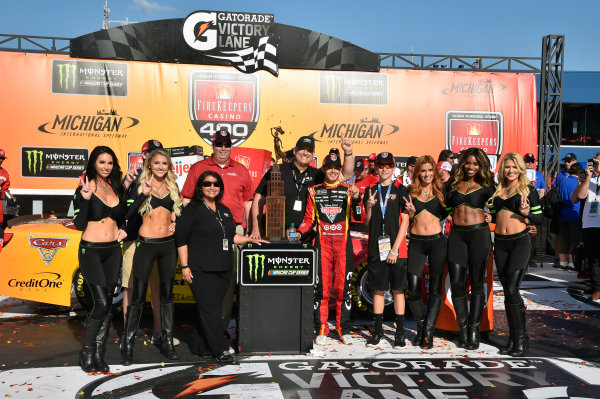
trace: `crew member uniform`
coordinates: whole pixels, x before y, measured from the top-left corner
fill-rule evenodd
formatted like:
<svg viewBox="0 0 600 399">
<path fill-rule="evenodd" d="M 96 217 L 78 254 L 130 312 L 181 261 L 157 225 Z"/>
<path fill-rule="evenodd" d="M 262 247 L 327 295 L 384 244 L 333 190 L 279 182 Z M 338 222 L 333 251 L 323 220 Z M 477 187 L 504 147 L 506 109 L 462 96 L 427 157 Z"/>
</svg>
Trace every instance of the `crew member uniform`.
<svg viewBox="0 0 600 399">
<path fill-rule="evenodd" d="M 354 231 L 358 231 L 366 233 L 368 229 L 366 225 L 362 221 L 362 217 L 365 213 L 365 210 L 363 201 L 361 201 L 355 206 L 356 210 L 351 213 L 351 220 L 350 229 Z M 354 185 L 359 188 L 360 194 L 360 198 L 364 197 L 366 188 L 376 184 L 379 180 L 378 175 L 367 174 L 363 179 L 354 181 Z"/>
</svg>

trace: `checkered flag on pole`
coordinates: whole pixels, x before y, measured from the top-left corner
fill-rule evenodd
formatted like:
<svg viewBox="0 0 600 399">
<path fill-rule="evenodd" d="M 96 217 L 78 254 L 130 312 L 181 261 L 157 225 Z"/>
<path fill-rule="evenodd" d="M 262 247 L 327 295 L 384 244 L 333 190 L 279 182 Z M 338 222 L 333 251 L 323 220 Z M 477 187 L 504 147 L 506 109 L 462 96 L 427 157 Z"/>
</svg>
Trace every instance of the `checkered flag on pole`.
<svg viewBox="0 0 600 399">
<path fill-rule="evenodd" d="M 273 75 L 278 76 L 277 47 L 269 42 L 269 37 L 266 36 L 259 39 L 258 45 L 256 48 L 250 47 L 245 49 L 234 51 L 224 51 L 220 53 L 223 55 L 207 55 L 213 58 L 223 59 L 230 61 L 235 68 L 244 73 L 252 73 L 258 70 L 263 69 L 272 73 Z"/>
</svg>

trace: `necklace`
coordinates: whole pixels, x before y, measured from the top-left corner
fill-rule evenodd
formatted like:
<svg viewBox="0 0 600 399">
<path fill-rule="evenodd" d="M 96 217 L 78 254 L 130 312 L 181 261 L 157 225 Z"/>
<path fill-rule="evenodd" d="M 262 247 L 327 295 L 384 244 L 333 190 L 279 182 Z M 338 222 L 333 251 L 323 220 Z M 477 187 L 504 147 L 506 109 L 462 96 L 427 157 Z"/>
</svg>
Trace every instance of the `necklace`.
<svg viewBox="0 0 600 399">
<path fill-rule="evenodd" d="M 107 196 L 109 192 L 109 191 L 106 185 L 104 186 L 103 187 L 100 183 L 99 185 L 100 180 L 97 179 L 96 182 L 97 186 L 98 186 L 103 189 L 104 192 Z"/>
<path fill-rule="evenodd" d="M 510 186 L 512 187 L 507 187 L 507 196 L 509 196 L 510 195 L 512 190 L 515 186 Z"/>
<path fill-rule="evenodd" d="M 466 188 L 469 189 L 472 183 L 473 182 L 465 182 Z"/>
<path fill-rule="evenodd" d="M 156 185 L 152 184 L 152 185 L 156 190 L 158 195 L 161 196 L 162 194 L 162 189 L 164 186 L 164 182 L 161 186 L 157 187 Z"/>
<path fill-rule="evenodd" d="M 427 199 L 429 197 L 430 193 L 431 192 L 425 192 L 424 190 L 423 194 L 425 199 Z"/>
</svg>

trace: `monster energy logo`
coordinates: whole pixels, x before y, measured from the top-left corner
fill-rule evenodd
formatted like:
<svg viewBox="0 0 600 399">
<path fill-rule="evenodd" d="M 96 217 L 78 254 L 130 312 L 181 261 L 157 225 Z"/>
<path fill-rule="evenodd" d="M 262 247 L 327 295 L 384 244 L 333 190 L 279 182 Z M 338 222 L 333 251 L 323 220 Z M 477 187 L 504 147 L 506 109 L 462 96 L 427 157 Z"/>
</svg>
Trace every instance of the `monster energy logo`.
<svg viewBox="0 0 600 399">
<path fill-rule="evenodd" d="M 75 79 L 76 63 L 66 63 L 64 64 L 55 64 L 58 68 L 59 77 L 59 81 L 60 87 L 65 89 L 67 92 L 69 89 L 69 81 L 71 81 L 71 88 L 75 88 Z M 64 81 L 64 86 L 62 85 Z"/>
<path fill-rule="evenodd" d="M 260 278 L 264 278 L 264 265 L 266 256 L 263 254 L 254 254 L 250 255 L 246 255 L 248 262 L 249 269 L 250 273 L 250 279 L 254 281 L 258 281 L 258 269 L 260 264 L 261 271 Z"/>
<path fill-rule="evenodd" d="M 34 175 L 42 171 L 42 163 L 43 159 L 44 151 L 38 150 L 28 150 L 26 151 L 28 163 L 28 171 Z"/>
</svg>

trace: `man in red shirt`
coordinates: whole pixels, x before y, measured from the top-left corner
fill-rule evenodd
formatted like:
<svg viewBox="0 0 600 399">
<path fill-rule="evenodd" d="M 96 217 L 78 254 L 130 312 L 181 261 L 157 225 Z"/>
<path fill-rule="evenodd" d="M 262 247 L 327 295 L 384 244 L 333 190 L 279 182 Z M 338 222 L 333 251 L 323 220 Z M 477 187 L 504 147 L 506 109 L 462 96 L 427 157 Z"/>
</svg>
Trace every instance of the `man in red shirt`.
<svg viewBox="0 0 600 399">
<path fill-rule="evenodd" d="M 364 215 L 364 205 L 362 199 L 365 193 L 365 188 L 376 184 L 379 180 L 378 176 L 369 173 L 369 162 L 365 159 L 357 159 L 354 164 L 354 169 L 355 179 L 353 184 L 359 189 L 360 195 L 360 202 L 357 206 L 360 208 L 356 210 L 356 214 L 360 215 Z M 356 231 L 360 231 L 365 233 L 369 232 L 367 227 L 361 220 L 357 220 L 352 211 L 350 229 Z"/>
</svg>

